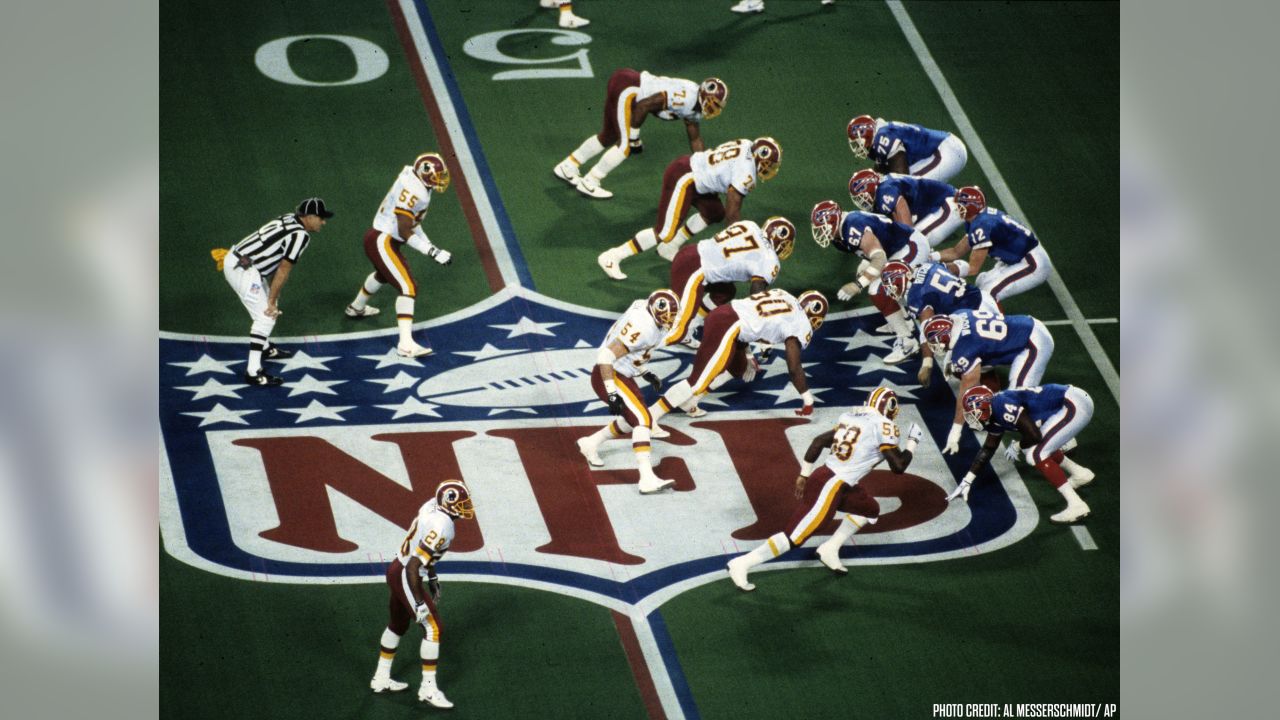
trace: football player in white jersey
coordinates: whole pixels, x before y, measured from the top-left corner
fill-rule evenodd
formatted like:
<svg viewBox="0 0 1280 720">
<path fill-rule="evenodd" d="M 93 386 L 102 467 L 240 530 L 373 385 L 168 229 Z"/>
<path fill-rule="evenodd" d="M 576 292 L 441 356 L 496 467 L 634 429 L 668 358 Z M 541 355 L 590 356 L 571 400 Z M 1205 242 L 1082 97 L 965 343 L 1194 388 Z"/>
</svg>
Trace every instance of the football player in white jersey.
<svg viewBox="0 0 1280 720">
<path fill-rule="evenodd" d="M 817 554 L 823 564 L 836 573 L 848 572 L 839 557 L 840 548 L 857 531 L 876 522 L 880 514 L 879 503 L 857 483 L 884 459 L 894 473 L 902 474 L 911 463 L 916 446 L 923 433 L 919 425 L 912 424 L 905 447 L 899 448 L 900 432 L 895 422 L 899 408 L 897 394 L 889 388 L 880 387 L 872 392 L 865 404 L 842 414 L 834 428 L 816 437 L 805 454 L 800 474 L 796 480 L 796 497 L 802 500 L 789 521 L 787 531 L 776 533 L 755 549 L 730 561 L 728 565 L 730 577 L 736 586 L 747 592 L 756 587 L 747 580 L 751 568 L 803 544 L 838 511 L 842 513 L 842 521 L 835 533 L 818 547 Z M 831 451 L 826 463 L 811 474 L 812 467 L 826 447 Z"/>
<path fill-rule="evenodd" d="M 696 406 L 701 397 L 713 388 L 713 382 L 724 373 L 751 382 L 758 371 L 758 364 L 747 350 L 747 343 L 781 344 L 785 345 L 785 358 L 792 384 L 804 402 L 796 415 L 811 415 L 815 398 L 808 388 L 800 354 L 823 323 L 829 305 L 827 299 L 817 290 L 804 291 L 798 299 L 782 289 L 771 289 L 715 308 L 706 318 L 703 339 L 697 352 L 688 378 L 673 385 L 649 410 L 655 424 L 667 413 L 678 407 L 688 412 Z"/>
<path fill-rule="evenodd" d="M 730 224 L 739 221 L 742 201 L 755 187 L 758 180 L 769 180 L 777 174 L 782 156 L 780 145 L 773 138 L 764 137 L 754 140 L 742 139 L 723 143 L 715 148 L 680 157 L 670 163 L 665 172 L 655 224 L 640 231 L 624 243 L 598 255 L 598 263 L 607 275 L 620 281 L 627 278 L 620 268 L 622 260 L 664 243 L 658 252 L 667 260 L 673 260 L 681 245 L 711 224 L 724 221 Z M 697 212 L 685 222 L 690 206 L 696 208 Z M 721 203 L 720 194 L 725 195 L 726 201 Z"/>
<path fill-rule="evenodd" d="M 650 437 L 667 437 L 667 433 L 656 427 L 635 380 L 638 376 L 660 392 L 662 380 L 647 367 L 652 350 L 665 344 L 665 339 L 678 312 L 678 298 L 669 288 L 652 292 L 647 299 L 634 301 L 625 313 L 613 324 L 601 345 L 592 374 L 592 387 L 596 394 L 618 418 L 593 434 L 577 441 L 580 452 L 591 466 L 599 467 L 604 464 L 598 453 L 599 446 L 606 440 L 620 438 L 630 433 L 639 473 L 639 493 L 644 494 L 656 493 L 674 484 L 674 480 L 661 479 L 653 472 Z"/>
<path fill-rule="evenodd" d="M 728 87 L 720 78 L 710 77 L 699 84 L 689 80 L 662 76 L 623 67 L 610 76 L 605 100 L 603 129 L 597 134 L 590 136 L 574 151 L 554 167 L 554 174 L 588 197 L 608 199 L 614 194 L 599 186 L 605 177 L 631 154 L 643 152 L 640 129 L 646 118 L 651 115 L 666 121 L 681 119 L 685 124 L 691 153 L 706 149 L 700 134 L 700 120 L 717 117 L 722 111 L 728 96 Z M 580 174 L 580 166 L 603 152 L 603 156 L 586 176 Z"/>
<path fill-rule="evenodd" d="M 417 285 L 402 252 L 403 245 L 407 244 L 443 265 L 451 264 L 451 253 L 433 244 L 421 227 L 432 193 L 444 192 L 450 184 L 450 174 L 443 158 L 437 153 L 425 153 L 418 156 L 412 166 L 405 166 L 397 177 L 378 209 L 370 229 L 365 233 L 363 241 L 365 253 L 374 267 L 345 313 L 348 317 L 361 318 L 377 314 L 379 310 L 368 305 L 369 299 L 385 284 L 394 284 L 400 293 L 395 303 L 399 330 L 398 355 L 405 357 L 416 357 L 431 354 L 431 349 L 419 345 L 412 337 L 412 327 Z"/>
<path fill-rule="evenodd" d="M 386 573 L 386 579 L 391 595 L 389 607 L 390 618 L 381 638 L 380 656 L 370 686 L 377 694 L 385 691 L 398 692 L 407 688 L 407 684 L 391 678 L 390 673 L 396 650 L 411 621 L 415 620 L 423 628 L 424 636 L 420 646 L 422 678 L 418 699 L 439 708 L 454 707 L 436 685 L 436 673 L 440 647 L 441 627 L 437 607 L 440 597 L 440 588 L 435 566 L 450 547 L 455 534 L 454 519 L 473 519 L 474 513 L 470 492 L 464 483 L 458 480 L 446 480 L 438 486 L 434 497 L 420 508 Z"/>
<path fill-rule="evenodd" d="M 738 221 L 712 237 L 680 250 L 672 264 L 671 273 L 672 288 L 680 294 L 680 312 L 667 340 L 668 344 L 683 342 L 698 347 L 691 335 L 696 319 L 733 299 L 736 293 L 735 282 L 750 282 L 750 294 L 762 292 L 775 281 L 780 271 L 780 262 L 790 256 L 794 249 L 796 230 L 793 224 L 784 217 L 775 216 L 767 219 L 762 227 L 749 220 Z"/>
</svg>

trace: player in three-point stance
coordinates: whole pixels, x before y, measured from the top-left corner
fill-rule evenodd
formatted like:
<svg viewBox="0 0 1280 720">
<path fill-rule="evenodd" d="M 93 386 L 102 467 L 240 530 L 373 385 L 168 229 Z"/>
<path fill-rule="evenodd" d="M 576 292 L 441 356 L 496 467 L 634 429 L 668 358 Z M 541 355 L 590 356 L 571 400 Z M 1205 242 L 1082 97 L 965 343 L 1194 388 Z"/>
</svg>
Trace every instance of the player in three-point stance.
<svg viewBox="0 0 1280 720">
<path fill-rule="evenodd" d="M 965 234 L 955 245 L 935 254 L 934 259 L 946 263 L 953 272 L 962 277 L 977 275 L 974 281 L 979 288 L 989 293 L 998 301 L 1026 292 L 1045 282 L 1053 271 L 1046 252 L 1035 234 L 1027 227 L 1002 211 L 987 206 L 984 193 L 976 185 L 958 189 L 954 200 L 959 214 L 965 222 Z M 979 272 L 989 253 L 997 261 L 990 270 Z"/>
<path fill-rule="evenodd" d="M 390 590 L 389 620 L 381 638 L 380 656 L 370 686 L 377 694 L 385 691 L 398 692 L 407 688 L 407 684 L 391 678 L 390 673 L 396 650 L 411 621 L 415 620 L 423 628 L 424 636 L 420 646 L 422 678 L 418 699 L 439 708 L 454 707 L 435 683 L 441 638 L 441 625 L 437 608 L 440 597 L 440 587 L 435 566 L 449 548 L 455 534 L 454 519 L 473 519 L 474 513 L 470 492 L 464 483 L 458 480 L 446 480 L 438 486 L 434 497 L 420 508 L 385 576 Z"/>
<path fill-rule="evenodd" d="M 963 223 L 955 203 L 956 189 L 945 182 L 906 175 L 891 174 L 882 176 L 874 170 L 864 169 L 854 173 L 847 186 L 852 200 L 861 211 L 874 212 L 916 229 L 926 238 L 930 247 L 938 245 Z"/>
<path fill-rule="evenodd" d="M 923 433 L 919 426 L 913 424 L 904 448 L 899 448 L 900 432 L 896 423 L 899 407 L 896 392 L 881 386 L 872 392 L 865 404 L 842 414 L 834 428 L 816 437 L 805 454 L 800 475 L 796 478 L 796 497 L 802 500 L 789 521 L 787 532 L 777 532 L 755 549 L 730 561 L 728 565 L 730 577 L 736 586 L 747 592 L 756 587 L 747 580 L 750 569 L 801 545 L 839 510 L 843 515 L 837 531 L 817 548 L 818 557 L 825 566 L 838 574 L 848 572 L 839 558 L 840 547 L 857 531 L 877 521 L 880 513 L 879 503 L 859 485 L 859 481 L 884 459 L 894 473 L 902 474 L 912 462 L 914 450 Z M 812 467 L 826 447 L 831 451 L 824 466 L 811 473 Z"/>
<path fill-rule="evenodd" d="M 1052 384 L 1044 386 L 1008 389 L 994 394 L 986 386 L 980 385 L 967 389 L 961 397 L 966 422 L 975 431 L 987 430 L 987 439 L 960 484 L 948 496 L 948 501 L 960 496 L 966 503 L 975 477 L 991 458 L 1006 432 L 1017 432 L 1021 442 L 1010 442 L 1004 455 L 1011 461 L 1015 460 L 1020 447 L 1025 453 L 1025 457 L 1066 499 L 1067 507 L 1049 518 L 1056 523 L 1071 523 L 1085 518 L 1091 510 L 1074 490 L 1093 481 L 1095 473 L 1064 456 L 1063 448 L 1088 425 L 1093 413 L 1093 401 L 1085 390 L 1069 385 Z"/>
<path fill-rule="evenodd" d="M 617 418 L 593 434 L 577 441 L 580 452 L 592 467 L 604 465 L 597 448 L 606 440 L 620 438 L 630 433 L 639 473 L 639 491 L 643 494 L 655 493 L 673 485 L 675 481 L 661 479 L 653 472 L 651 456 L 651 437 L 667 437 L 668 433 L 658 428 L 644 401 L 643 395 L 634 378 L 639 377 L 661 392 L 662 380 L 647 367 L 652 350 L 663 345 L 678 313 L 678 299 L 671 289 L 654 290 L 646 300 L 636 300 L 609 330 L 599 350 L 591 381 L 593 390 Z"/>
<path fill-rule="evenodd" d="M 416 357 L 432 354 L 431 348 L 420 346 L 412 337 L 412 327 L 417 285 L 402 252 L 405 243 L 443 265 L 451 264 L 451 253 L 433 244 L 421 227 L 432 193 L 443 193 L 450 185 L 450 174 L 443 158 L 435 153 L 424 153 L 416 158 L 414 164 L 403 168 L 379 207 L 370 229 L 365 233 L 363 241 L 365 253 L 374 267 L 345 313 L 348 317 L 361 318 L 377 314 L 379 309 L 368 306 L 368 301 L 384 284 L 393 283 L 400 293 L 395 302 L 399 331 L 398 354 L 403 357 Z"/>
<path fill-rule="evenodd" d="M 877 171 L 884 173 L 906 174 L 943 181 L 948 181 L 962 170 L 968 158 L 967 149 L 959 138 L 953 134 L 899 121 L 886 121 L 866 115 L 860 115 L 850 120 L 846 130 L 851 151 L 859 159 L 871 158 Z"/>
</svg>

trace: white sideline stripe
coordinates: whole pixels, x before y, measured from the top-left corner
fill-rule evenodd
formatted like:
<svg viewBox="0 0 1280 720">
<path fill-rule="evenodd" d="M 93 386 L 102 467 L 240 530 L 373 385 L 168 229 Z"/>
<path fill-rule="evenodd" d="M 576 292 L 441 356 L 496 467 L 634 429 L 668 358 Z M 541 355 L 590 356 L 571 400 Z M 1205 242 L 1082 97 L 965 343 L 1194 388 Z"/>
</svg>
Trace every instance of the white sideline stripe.
<svg viewBox="0 0 1280 720">
<path fill-rule="evenodd" d="M 658 645 L 646 616 L 642 610 L 632 607 L 625 612 L 637 635 L 637 640 L 649 670 L 666 717 L 670 720 L 684 720 L 685 716 Z"/>
<path fill-rule="evenodd" d="M 506 245 L 484 182 L 477 168 L 452 99 L 422 26 L 422 22 L 413 0 L 398 0 L 417 51 L 418 59 L 426 73 L 440 109 L 446 128 L 455 148 L 461 169 L 466 177 L 489 244 L 503 280 L 506 286 L 521 285 L 511 256 Z"/>
<path fill-rule="evenodd" d="M 1097 550 L 1098 546 L 1094 540 L 1086 527 L 1074 524 L 1071 528 L 1073 535 L 1083 551 Z"/>
<path fill-rule="evenodd" d="M 1095 318 L 1093 319 L 1088 319 L 1085 321 L 1089 324 L 1115 324 L 1119 322 L 1119 318 Z M 1073 324 L 1073 321 L 1069 319 L 1060 320 L 1042 321 L 1046 326 L 1056 326 Z"/>
<path fill-rule="evenodd" d="M 901 28 L 908 42 L 939 94 L 974 158 L 982 168 L 1004 208 L 1025 223 L 1029 221 L 962 108 L 957 98 L 931 54 L 900 0 L 885 0 L 888 6 Z M 1052 266 L 1049 285 L 1081 339 L 1117 403 L 1119 404 L 1120 382 L 1118 373 L 1070 293 L 1056 268 Z"/>
</svg>

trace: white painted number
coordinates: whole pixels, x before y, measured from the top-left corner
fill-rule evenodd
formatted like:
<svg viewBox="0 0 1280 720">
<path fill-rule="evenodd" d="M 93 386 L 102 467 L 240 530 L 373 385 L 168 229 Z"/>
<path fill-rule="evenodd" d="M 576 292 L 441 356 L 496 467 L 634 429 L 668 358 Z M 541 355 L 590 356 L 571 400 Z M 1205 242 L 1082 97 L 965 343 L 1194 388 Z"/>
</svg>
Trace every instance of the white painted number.
<svg viewBox="0 0 1280 720">
<path fill-rule="evenodd" d="M 349 85 L 369 82 L 382 76 L 389 69 L 389 61 L 385 52 L 377 45 L 367 40 L 351 36 L 318 34 L 280 38 L 262 45 L 255 54 L 255 63 L 260 72 L 272 79 L 285 84 L 316 87 Z M 328 40 L 342 44 L 353 54 L 356 64 L 356 72 L 350 79 L 331 82 L 321 82 L 304 79 L 293 70 L 288 59 L 288 48 L 296 41 Z"/>
<path fill-rule="evenodd" d="M 518 58 L 508 55 L 499 49 L 499 43 L 509 37 L 534 34 L 551 34 L 550 42 L 555 45 L 568 46 L 586 45 L 591 42 L 591 36 L 581 32 L 553 29 L 523 29 L 488 32 L 468 39 L 463 46 L 463 51 L 471 57 L 496 64 L 517 65 L 543 65 L 576 62 L 577 67 L 565 68 L 544 68 L 501 71 L 492 76 L 494 80 L 515 80 L 571 78 L 593 78 L 593 73 L 588 57 L 587 49 L 580 49 L 573 53 L 556 57 L 539 59 Z"/>
</svg>

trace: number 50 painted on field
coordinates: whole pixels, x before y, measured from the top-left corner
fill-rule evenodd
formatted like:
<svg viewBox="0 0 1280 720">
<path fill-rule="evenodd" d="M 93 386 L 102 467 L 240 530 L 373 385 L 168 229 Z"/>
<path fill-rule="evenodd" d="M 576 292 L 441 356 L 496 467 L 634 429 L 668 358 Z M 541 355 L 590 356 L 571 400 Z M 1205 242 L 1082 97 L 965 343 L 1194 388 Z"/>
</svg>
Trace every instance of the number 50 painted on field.
<svg viewBox="0 0 1280 720">
<path fill-rule="evenodd" d="M 544 68 L 501 71 L 492 76 L 494 80 L 550 79 L 565 78 L 592 78 L 593 73 L 588 57 L 587 49 L 580 49 L 573 53 L 553 58 L 531 59 L 512 57 L 501 51 L 498 46 L 504 38 L 525 34 L 552 34 L 550 41 L 554 45 L 569 46 L 585 45 L 591 42 L 592 37 L 582 32 L 554 29 L 521 29 L 489 32 L 472 37 L 463 44 L 463 51 L 469 56 L 492 63 L 514 65 L 545 65 L 576 61 L 579 67 L 567 68 Z"/>
</svg>

